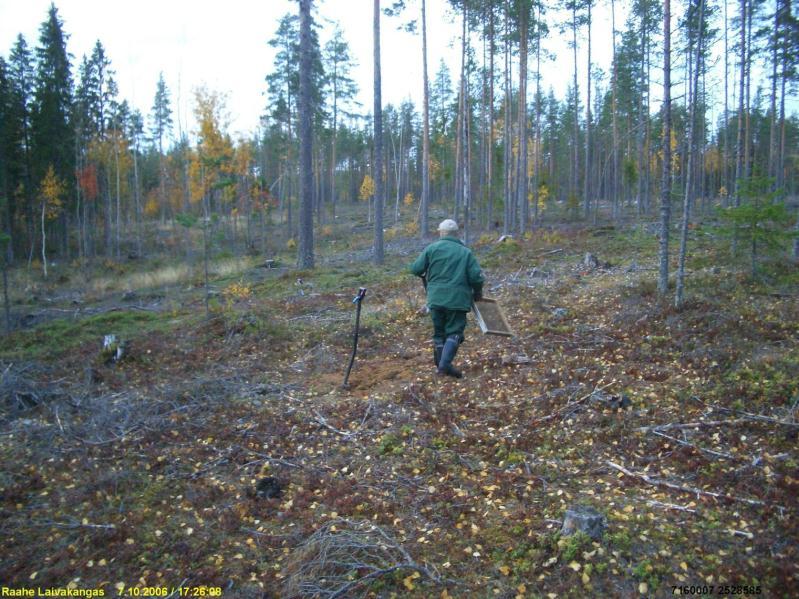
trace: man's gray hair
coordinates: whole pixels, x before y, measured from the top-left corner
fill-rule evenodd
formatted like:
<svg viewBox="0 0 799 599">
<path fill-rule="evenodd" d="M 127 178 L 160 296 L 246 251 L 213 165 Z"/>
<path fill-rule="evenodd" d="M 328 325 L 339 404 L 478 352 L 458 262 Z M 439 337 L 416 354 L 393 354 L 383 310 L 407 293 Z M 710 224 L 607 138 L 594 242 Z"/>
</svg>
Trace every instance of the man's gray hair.
<svg viewBox="0 0 799 599">
<path fill-rule="evenodd" d="M 450 233 L 457 232 L 459 228 L 457 223 L 451 219 L 446 219 L 439 224 L 438 231 L 443 232 Z"/>
</svg>

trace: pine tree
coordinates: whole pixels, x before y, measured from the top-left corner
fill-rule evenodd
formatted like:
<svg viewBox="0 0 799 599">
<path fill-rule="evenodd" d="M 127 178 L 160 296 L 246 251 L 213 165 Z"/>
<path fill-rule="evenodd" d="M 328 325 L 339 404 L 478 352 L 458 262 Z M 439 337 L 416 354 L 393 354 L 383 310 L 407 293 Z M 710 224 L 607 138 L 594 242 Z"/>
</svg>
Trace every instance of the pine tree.
<svg viewBox="0 0 799 599">
<path fill-rule="evenodd" d="M 665 0 L 663 25 L 664 37 L 664 63 L 663 72 L 664 92 L 662 112 L 663 126 L 662 152 L 661 209 L 658 292 L 664 297 L 668 291 L 669 258 L 670 208 L 671 202 L 671 144 L 672 126 L 671 87 L 671 21 L 670 0 Z"/>
<path fill-rule="evenodd" d="M 383 140 L 382 117 L 381 82 L 380 33 L 380 0 L 374 0 L 373 28 L 374 100 L 373 108 L 374 112 L 374 146 L 373 177 L 376 183 L 376 187 L 374 199 L 375 207 L 374 236 L 374 262 L 379 265 L 383 263 L 384 257 L 383 234 L 383 213 L 384 191 L 383 164 Z"/>
<path fill-rule="evenodd" d="M 159 201 L 162 208 L 166 205 L 166 185 L 167 181 L 166 162 L 166 157 L 164 153 L 164 139 L 171 134 L 173 128 L 172 111 L 170 103 L 170 94 L 161 71 L 156 85 L 156 91 L 150 117 L 150 134 L 153 141 L 157 143 L 159 172 L 158 181 Z"/>
<path fill-rule="evenodd" d="M 336 25 L 332 36 L 325 46 L 324 55 L 324 69 L 327 74 L 326 81 L 332 106 L 331 115 L 331 125 L 330 176 L 330 183 L 331 203 L 334 214 L 337 200 L 337 195 L 335 175 L 337 166 L 336 158 L 337 152 L 337 137 L 339 122 L 339 112 L 347 117 L 352 116 L 350 109 L 356 103 L 355 98 L 358 92 L 358 87 L 351 75 L 352 68 L 356 65 L 350 54 L 349 47 L 340 28 Z"/>
<path fill-rule="evenodd" d="M 299 0 L 300 40 L 299 103 L 300 159 L 300 198 L 301 204 L 298 253 L 298 266 L 304 269 L 313 268 L 314 262 L 312 174 L 312 61 L 311 18 L 311 0 Z"/>
</svg>

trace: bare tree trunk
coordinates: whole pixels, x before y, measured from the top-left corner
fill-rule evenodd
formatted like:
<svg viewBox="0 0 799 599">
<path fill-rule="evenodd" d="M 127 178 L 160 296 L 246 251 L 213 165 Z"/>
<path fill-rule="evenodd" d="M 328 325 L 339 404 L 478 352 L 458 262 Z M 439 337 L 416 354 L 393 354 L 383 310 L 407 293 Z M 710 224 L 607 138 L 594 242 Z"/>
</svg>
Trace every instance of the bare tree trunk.
<svg viewBox="0 0 799 599">
<path fill-rule="evenodd" d="M 119 161 L 119 133 L 117 132 L 114 139 L 115 178 L 116 188 L 116 229 L 115 233 L 116 257 L 118 261 L 121 259 L 120 240 L 121 218 L 120 168 Z"/>
<path fill-rule="evenodd" d="M 520 211 L 518 229 L 520 235 L 527 231 L 529 222 L 528 180 L 527 111 L 527 84 L 528 24 L 529 16 L 526 2 L 521 2 L 519 6 L 520 12 L 519 21 L 520 33 L 520 57 L 519 80 L 518 123 L 519 147 L 518 192 L 518 203 Z"/>
<path fill-rule="evenodd" d="M 724 45 L 724 118 L 723 125 L 724 131 L 723 135 L 724 143 L 724 149 L 722 153 L 722 162 L 723 182 L 726 192 L 724 199 L 725 208 L 728 203 L 729 194 L 732 190 L 729 179 L 729 169 L 728 165 L 729 159 L 729 147 L 730 143 L 729 136 L 729 115 L 728 102 L 729 94 L 728 90 L 729 72 L 728 25 L 728 2 L 724 0 Z"/>
<path fill-rule="evenodd" d="M 747 0 L 741 0 L 740 5 L 741 17 L 740 30 L 740 65 L 739 86 L 738 109 L 738 127 L 736 147 L 735 190 L 735 206 L 740 206 L 739 187 L 739 180 L 745 176 L 744 171 L 744 126 L 746 63 L 746 6 Z"/>
<path fill-rule="evenodd" d="M 301 203 L 298 253 L 298 265 L 300 269 L 314 268 L 313 208 L 312 134 L 311 129 L 312 124 L 311 89 L 311 0 L 300 0 L 299 4 L 300 16 L 300 81 L 299 104 L 300 154 L 300 199 Z"/>
<path fill-rule="evenodd" d="M 591 187 L 590 173 L 591 163 L 591 76 L 592 69 L 591 56 L 591 34 L 592 30 L 591 11 L 593 0 L 587 0 L 587 25 L 588 29 L 587 46 L 587 89 L 585 147 L 584 190 L 584 207 L 586 220 L 588 218 L 591 207 L 591 199 L 589 194 Z M 594 222 L 596 223 L 596 210 L 595 212 Z"/>
<path fill-rule="evenodd" d="M 11 329 L 10 303 L 8 293 L 8 279 L 7 274 L 8 264 L 8 260 L 7 256 L 3 256 L 2 261 L 3 292 L 4 300 L 4 307 L 6 331 L 6 335 L 10 334 Z M 10 237 L 8 242 L 9 246 L 11 242 Z"/>
<path fill-rule="evenodd" d="M 640 75 L 642 83 L 642 95 L 638 103 L 639 113 L 639 130 L 637 138 L 637 148 L 638 154 L 637 161 L 640 171 L 639 175 L 637 193 L 637 209 L 639 216 L 648 212 L 648 179 L 645 174 L 648 167 L 648 149 L 646 137 L 649 119 L 648 93 L 647 64 L 647 35 L 645 18 L 641 17 L 641 54 Z M 645 103 L 644 95 L 648 99 Z"/>
<path fill-rule="evenodd" d="M 383 141 L 382 118 L 381 79 L 380 36 L 380 0 L 374 0 L 373 34 L 374 50 L 374 144 L 375 151 L 374 166 L 375 193 L 374 197 L 375 207 L 374 236 L 374 261 L 378 266 L 384 262 L 383 218 L 384 186 L 383 175 Z"/>
<path fill-rule="evenodd" d="M 136 235 L 137 257 L 142 257 L 142 221 L 141 198 L 141 193 L 139 177 L 138 162 L 138 148 L 135 144 L 132 152 L 133 156 L 134 176 L 134 192 L 135 206 L 136 228 Z"/>
<path fill-rule="evenodd" d="M 736 147 L 736 161 L 734 190 L 734 207 L 740 207 L 740 182 L 745 176 L 745 169 L 746 161 L 744 157 L 745 153 L 745 90 L 747 54 L 746 44 L 747 0 L 740 0 L 740 72 L 738 106 L 739 104 L 738 120 L 738 127 Z M 733 233 L 731 250 L 734 256 L 737 252 L 737 228 Z"/>
<path fill-rule="evenodd" d="M 41 253 L 43 265 L 43 274 L 45 279 L 47 278 L 48 274 L 46 250 L 46 235 L 45 218 L 46 202 L 43 198 L 42 202 L 41 219 L 42 247 L 42 251 Z"/>
<path fill-rule="evenodd" d="M 541 111 L 541 91 L 540 87 L 541 81 L 540 68 L 541 60 L 541 2 L 537 2 L 536 37 L 536 81 L 535 104 L 535 119 L 534 146 L 533 191 L 534 196 L 533 219 L 534 227 L 539 223 L 539 201 L 540 183 L 539 179 L 540 171 L 541 147 L 540 121 Z"/>
<path fill-rule="evenodd" d="M 671 32 L 670 0 L 664 0 L 664 87 L 663 110 L 663 162 L 661 188 L 661 214 L 659 252 L 659 268 L 658 291 L 664 297 L 668 290 L 669 258 L 670 196 L 671 188 Z"/>
<path fill-rule="evenodd" d="M 749 0 L 748 5 L 747 16 L 745 62 L 745 124 L 744 147 L 744 163 L 743 176 L 747 178 L 751 176 L 752 165 L 751 140 L 751 76 L 752 52 L 752 35 L 753 1 Z"/>
<path fill-rule="evenodd" d="M 615 0 L 611 0 L 612 47 L 612 58 L 613 62 L 612 73 L 612 104 L 611 108 L 612 116 L 612 175 L 611 182 L 612 208 L 613 218 L 617 219 L 620 213 L 619 196 L 619 175 L 618 148 L 619 142 L 618 138 L 617 115 L 617 70 L 616 47 L 615 10 Z"/>
<path fill-rule="evenodd" d="M 693 170 L 693 159 L 695 142 L 694 135 L 698 94 L 699 77 L 702 53 L 704 22 L 704 0 L 698 0 L 699 6 L 699 22 L 696 41 L 696 61 L 694 65 L 693 80 L 690 87 L 691 93 L 689 97 L 689 118 L 686 135 L 688 147 L 687 158 L 685 167 L 686 173 L 681 230 L 680 244 L 676 284 L 675 307 L 681 309 L 684 299 L 684 283 L 687 248 L 688 225 L 690 213 L 691 178 Z"/>
<path fill-rule="evenodd" d="M 503 195 L 504 201 L 504 211 L 503 232 L 504 236 L 510 234 L 511 228 L 511 160 L 512 154 L 511 147 L 512 143 L 510 125 L 511 99 L 510 68 L 509 9 L 509 2 L 506 0 L 505 5 L 504 23 L 505 27 L 504 68 L 504 82 L 505 88 L 503 128 L 504 146 L 504 191 Z"/>
<path fill-rule="evenodd" d="M 426 0 L 422 0 L 421 4 L 422 14 L 422 37 L 423 71 L 423 146 L 422 169 L 422 195 L 420 203 L 420 224 L 419 234 L 422 239 L 428 237 L 429 223 L 430 187 L 429 165 L 430 161 L 429 109 L 429 83 L 427 65 L 427 39 L 426 16 Z"/>
<path fill-rule="evenodd" d="M 487 174 L 488 202 L 487 200 L 487 223 L 489 230 L 493 228 L 493 175 L 494 121 L 494 11 L 493 6 L 489 6 L 489 80 L 488 119 Z"/>
<path fill-rule="evenodd" d="M 774 25 L 774 30 L 772 33 L 772 62 L 771 85 L 769 132 L 769 147 L 767 173 L 768 177 L 775 177 L 776 139 L 776 108 L 777 86 L 777 62 L 778 64 L 777 50 L 779 38 L 779 0 L 775 0 Z"/>
<path fill-rule="evenodd" d="M 574 73 L 573 71 L 574 117 L 573 149 L 572 174 L 572 193 L 575 199 L 575 206 L 577 205 L 579 161 L 579 120 L 578 116 L 579 110 L 578 73 L 577 40 L 577 2 L 572 3 L 572 35 L 573 53 Z M 588 215 L 588 208 L 585 207 L 586 218 Z"/>
</svg>

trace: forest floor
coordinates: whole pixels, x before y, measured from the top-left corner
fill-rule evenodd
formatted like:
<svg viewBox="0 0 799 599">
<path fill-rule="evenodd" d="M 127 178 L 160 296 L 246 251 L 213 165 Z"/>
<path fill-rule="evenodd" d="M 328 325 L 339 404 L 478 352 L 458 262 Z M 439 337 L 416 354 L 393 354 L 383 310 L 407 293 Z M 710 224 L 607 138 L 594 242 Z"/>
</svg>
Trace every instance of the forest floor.
<svg viewBox="0 0 799 599">
<path fill-rule="evenodd" d="M 711 233 L 697 227 L 688 266 L 688 303 L 679 312 L 656 295 L 656 239 L 638 226 L 624 229 L 563 227 L 499 244 L 484 236 L 475 248 L 488 280 L 486 295 L 499 299 L 517 336 L 511 339 L 482 336 L 472 318 L 457 363 L 466 375 L 459 381 L 435 377 L 421 285 L 405 269 L 421 246 L 416 240 L 393 240 L 384 268 L 375 267 L 359 254 L 340 252 L 312 271 L 248 267 L 217 279 L 209 319 L 199 282 L 181 286 L 168 301 L 143 288 L 125 301 L 100 297 L 67 318 L 47 318 L 0 341 L 0 536 L 0 583 L 14 587 L 102 588 L 111 596 L 132 588 L 218 587 L 229 597 L 335 596 L 489 597 L 668 596 L 684 585 L 716 593 L 794 597 L 799 583 L 799 418 L 799 272 L 785 260 L 768 263 L 757 281 L 750 280 Z M 575 505 L 591 505 L 608 520 L 602 539 L 559 534 L 566 509 Z M 359 350 L 348 391 L 340 387 L 352 343 L 353 295 L 366 286 Z M 109 365 L 99 351 L 103 334 L 124 338 L 126 358 Z M 599 258 L 598 268 L 585 264 L 587 251 Z"/>
</svg>

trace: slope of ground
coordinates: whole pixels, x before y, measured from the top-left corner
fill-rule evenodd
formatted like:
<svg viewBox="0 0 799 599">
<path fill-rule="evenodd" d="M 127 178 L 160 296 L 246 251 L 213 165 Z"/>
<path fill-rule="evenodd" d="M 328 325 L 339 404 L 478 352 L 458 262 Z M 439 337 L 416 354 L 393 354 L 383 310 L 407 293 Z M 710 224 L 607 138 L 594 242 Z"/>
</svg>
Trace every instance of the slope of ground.
<svg viewBox="0 0 799 599">
<path fill-rule="evenodd" d="M 747 282 L 700 230 L 689 270 L 689 303 L 679 313 L 655 297 L 655 240 L 637 230 L 604 229 L 544 231 L 530 240 L 477 244 L 489 282 L 487 293 L 501 301 L 517 334 L 513 340 L 481 336 L 472 320 L 458 360 L 466 378 L 442 381 L 433 374 L 421 285 L 403 271 L 419 243 L 398 241 L 385 269 L 336 259 L 314 272 L 246 273 L 222 289 L 211 319 L 204 318 L 201 297 L 189 293 L 184 304 L 136 318 L 124 311 L 88 328 L 93 338 L 123 320 L 129 358 L 111 366 L 98 359 L 97 339 L 44 327 L 13 336 L 2 382 L 5 403 L 0 440 L 0 529 L 5 540 L 0 565 L 3 584 L 103 588 L 211 585 L 227 596 L 343 595 L 404 596 L 667 596 L 682 584 L 790 597 L 799 581 L 797 406 L 799 399 L 799 313 L 796 266 L 774 263 L 763 282 Z M 602 540 L 558 534 L 567 507 L 592 505 L 608 519 Z M 359 286 L 367 286 L 359 352 L 348 391 L 340 386 L 351 346 L 352 297 Z M 65 351 L 24 353 L 56 335 Z M 583 258 L 588 251 L 599 257 L 599 267 Z"/>
</svg>

